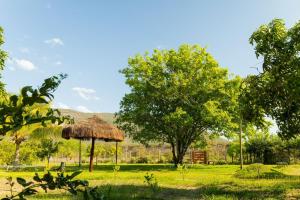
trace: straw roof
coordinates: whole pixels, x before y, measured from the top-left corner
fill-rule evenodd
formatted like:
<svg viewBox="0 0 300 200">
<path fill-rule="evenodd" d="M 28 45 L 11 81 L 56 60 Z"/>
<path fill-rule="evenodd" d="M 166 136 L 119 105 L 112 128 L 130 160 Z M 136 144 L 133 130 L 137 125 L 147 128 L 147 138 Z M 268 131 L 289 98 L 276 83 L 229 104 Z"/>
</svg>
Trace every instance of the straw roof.
<svg viewBox="0 0 300 200">
<path fill-rule="evenodd" d="M 67 127 L 63 128 L 62 133 L 62 137 L 66 139 L 74 138 L 79 139 L 88 139 L 93 138 L 102 140 L 107 141 L 123 141 L 124 139 L 124 133 L 116 127 L 106 122 L 100 118 L 96 116 L 87 119 L 79 122 Z"/>
</svg>

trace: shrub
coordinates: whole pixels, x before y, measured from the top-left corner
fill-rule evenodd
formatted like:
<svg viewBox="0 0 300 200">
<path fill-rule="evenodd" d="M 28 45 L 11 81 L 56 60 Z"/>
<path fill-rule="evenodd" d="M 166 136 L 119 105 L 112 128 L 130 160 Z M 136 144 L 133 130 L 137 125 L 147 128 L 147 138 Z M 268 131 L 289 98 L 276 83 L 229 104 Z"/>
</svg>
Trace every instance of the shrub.
<svg viewBox="0 0 300 200">
<path fill-rule="evenodd" d="M 238 171 L 236 174 L 237 177 L 242 178 L 261 178 L 264 173 L 268 171 L 268 168 L 264 165 L 260 163 L 254 163 L 243 169 Z"/>
<path fill-rule="evenodd" d="M 145 181 L 144 179 L 144 183 L 145 183 L 149 186 L 151 190 L 153 195 L 154 195 L 158 192 L 160 188 L 159 187 L 158 182 L 155 176 L 153 175 L 155 174 L 151 174 L 149 175 L 148 171 L 144 177 Z"/>
<path fill-rule="evenodd" d="M 217 165 L 226 165 L 228 163 L 224 160 L 219 160 L 214 163 Z"/>
<path fill-rule="evenodd" d="M 136 163 L 148 163 L 149 161 L 147 157 L 141 157 L 137 159 Z"/>
<path fill-rule="evenodd" d="M 185 164 L 181 165 L 178 165 L 177 167 L 177 171 L 179 171 L 182 177 L 183 182 L 185 180 L 185 176 L 188 172 L 188 168 L 187 165 L 183 165 Z"/>
</svg>

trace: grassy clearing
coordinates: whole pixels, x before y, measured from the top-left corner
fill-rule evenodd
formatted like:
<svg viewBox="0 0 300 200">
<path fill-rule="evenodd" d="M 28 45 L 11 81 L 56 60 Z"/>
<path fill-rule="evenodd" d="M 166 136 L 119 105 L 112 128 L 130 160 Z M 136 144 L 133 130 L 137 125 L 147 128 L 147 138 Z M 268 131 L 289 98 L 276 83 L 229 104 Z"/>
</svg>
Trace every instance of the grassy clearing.
<svg viewBox="0 0 300 200">
<path fill-rule="evenodd" d="M 110 199 L 206 199 L 295 199 L 300 198 L 298 188 L 300 189 L 300 166 L 295 165 L 284 167 L 268 166 L 264 166 L 258 179 L 255 173 L 257 173 L 250 170 L 246 172 L 247 176 L 241 176 L 241 173 L 235 173 L 239 170 L 239 166 L 227 165 L 217 166 L 197 165 L 191 166 L 185 174 L 183 179 L 182 174 L 170 165 L 121 165 L 120 171 L 114 174 L 113 169 L 113 165 L 102 165 L 97 167 L 93 173 L 87 172 L 87 166 L 84 167 L 83 172 L 78 178 L 88 180 L 92 186 L 100 186 L 99 190 L 110 197 Z M 30 178 L 34 175 L 34 170 L 27 169 L 27 172 L 12 172 L 0 171 L 0 190 L 6 187 L 3 183 L 5 182 L 5 177 L 9 176 L 16 177 L 20 176 Z M 33 198 L 29 199 L 77 199 L 62 191 L 56 191 L 48 194 L 41 193 Z M 144 182 L 144 176 L 148 173 L 153 173 L 159 184 L 159 190 L 154 192 Z M 68 167 L 66 171 L 74 171 L 77 167 Z M 41 169 L 36 169 L 38 173 L 42 173 Z M 109 189 L 111 191 L 108 195 Z"/>
</svg>

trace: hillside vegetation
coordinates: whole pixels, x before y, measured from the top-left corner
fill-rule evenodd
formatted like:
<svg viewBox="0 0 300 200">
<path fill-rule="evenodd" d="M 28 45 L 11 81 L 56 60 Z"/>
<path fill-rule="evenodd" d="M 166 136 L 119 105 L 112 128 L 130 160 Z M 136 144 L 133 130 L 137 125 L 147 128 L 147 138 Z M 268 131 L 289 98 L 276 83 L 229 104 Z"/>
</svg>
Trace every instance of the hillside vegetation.
<svg viewBox="0 0 300 200">
<path fill-rule="evenodd" d="M 114 113 L 85 113 L 69 109 L 60 109 L 62 115 L 69 115 L 73 117 L 75 121 L 80 121 L 86 119 L 95 115 L 102 118 L 102 119 L 111 124 L 113 124 L 114 120 Z"/>
</svg>

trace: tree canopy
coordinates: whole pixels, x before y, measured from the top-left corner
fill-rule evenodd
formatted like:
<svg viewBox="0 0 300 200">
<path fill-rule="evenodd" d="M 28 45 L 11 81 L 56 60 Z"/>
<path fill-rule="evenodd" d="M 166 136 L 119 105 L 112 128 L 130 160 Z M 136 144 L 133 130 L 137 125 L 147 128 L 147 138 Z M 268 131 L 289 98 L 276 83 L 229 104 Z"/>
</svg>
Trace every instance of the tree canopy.
<svg viewBox="0 0 300 200">
<path fill-rule="evenodd" d="M 258 30 L 253 33 L 250 39 L 250 43 L 255 47 L 256 56 L 263 58 L 262 72 L 255 76 L 252 76 L 250 92 L 256 97 L 255 104 L 264 109 L 265 114 L 273 118 L 276 122 L 279 129 L 279 134 L 281 137 L 288 138 L 294 137 L 300 133 L 300 67 L 300 22 L 296 23 L 292 28 L 287 29 L 283 20 L 276 19 L 266 25 L 262 25 Z"/>
<path fill-rule="evenodd" d="M 196 45 L 181 45 L 177 51 L 173 49 L 169 50 L 154 50 L 153 54 L 138 55 L 129 59 L 127 67 L 120 72 L 126 77 L 126 83 L 131 89 L 130 93 L 126 94 L 121 101 L 121 108 L 118 114 L 117 123 L 124 130 L 134 139 L 145 144 L 154 141 L 159 141 L 171 144 L 174 164 L 181 163 L 184 155 L 191 143 L 198 139 L 205 133 L 221 132 L 225 133 L 237 125 L 233 122 L 232 114 L 236 108 L 233 102 L 237 98 L 236 94 L 239 82 L 237 78 L 230 79 L 227 69 L 221 68 L 211 55 L 205 51 L 206 49 Z"/>
</svg>

